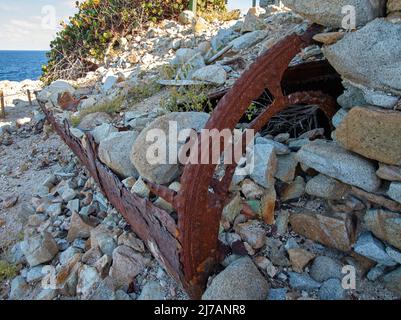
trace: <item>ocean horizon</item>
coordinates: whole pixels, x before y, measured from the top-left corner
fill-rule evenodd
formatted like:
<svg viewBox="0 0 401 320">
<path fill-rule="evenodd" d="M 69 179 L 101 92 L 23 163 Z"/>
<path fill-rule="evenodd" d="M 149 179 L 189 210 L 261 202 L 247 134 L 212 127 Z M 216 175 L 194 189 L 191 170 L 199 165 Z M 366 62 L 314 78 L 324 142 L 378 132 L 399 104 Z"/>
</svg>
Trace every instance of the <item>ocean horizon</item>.
<svg viewBox="0 0 401 320">
<path fill-rule="evenodd" d="M 49 51 L 21 50 L 0 50 L 0 81 L 8 80 L 10 81 L 37 80 L 41 77 L 42 71 L 42 65 L 46 65 L 48 60 L 45 54 Z"/>
</svg>

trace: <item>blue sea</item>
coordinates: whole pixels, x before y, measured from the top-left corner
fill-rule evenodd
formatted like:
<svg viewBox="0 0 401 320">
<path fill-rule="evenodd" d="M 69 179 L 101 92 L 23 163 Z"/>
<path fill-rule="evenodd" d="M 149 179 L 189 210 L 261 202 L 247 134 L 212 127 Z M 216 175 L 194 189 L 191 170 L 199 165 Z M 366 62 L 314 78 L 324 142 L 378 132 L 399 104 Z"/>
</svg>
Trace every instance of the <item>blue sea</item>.
<svg viewBox="0 0 401 320">
<path fill-rule="evenodd" d="M 26 79 L 37 80 L 39 79 L 42 73 L 41 66 L 47 63 L 46 51 L 0 51 L 0 81 L 6 80 L 15 81 L 21 81 Z"/>
</svg>

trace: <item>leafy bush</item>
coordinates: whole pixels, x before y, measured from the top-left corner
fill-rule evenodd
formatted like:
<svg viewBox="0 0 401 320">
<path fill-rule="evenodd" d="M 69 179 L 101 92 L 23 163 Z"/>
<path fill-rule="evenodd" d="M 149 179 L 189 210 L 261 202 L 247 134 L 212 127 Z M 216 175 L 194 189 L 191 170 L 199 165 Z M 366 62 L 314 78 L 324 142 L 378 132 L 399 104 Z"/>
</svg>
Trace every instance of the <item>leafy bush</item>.
<svg viewBox="0 0 401 320">
<path fill-rule="evenodd" d="M 161 105 L 163 108 L 171 112 L 187 112 L 191 111 L 202 112 L 206 112 L 208 113 L 212 111 L 212 105 L 208 97 L 207 93 L 209 89 L 207 85 L 198 85 L 196 86 L 192 86 L 177 88 L 171 88 L 169 96 L 167 99 L 162 100 Z"/>
<path fill-rule="evenodd" d="M 48 65 L 43 68 L 43 80 L 49 82 L 58 78 L 73 79 L 84 75 L 91 68 L 90 57 L 98 60 L 102 59 L 110 43 L 117 38 L 128 34 L 137 28 L 141 27 L 144 22 L 151 21 L 156 22 L 162 19 L 176 17 L 184 9 L 188 6 L 188 0 L 154 0 L 150 1 L 140 0 L 87 0 L 81 3 L 77 2 L 78 13 L 71 17 L 69 23 L 63 25 L 63 29 L 57 34 L 56 39 L 50 43 L 51 50 L 48 55 L 49 60 Z"/>
<path fill-rule="evenodd" d="M 189 0 L 87 0 L 81 3 L 76 2 L 78 13 L 71 17 L 68 24 L 63 23 L 63 29 L 57 34 L 56 39 L 50 43 L 51 50 L 48 54 L 48 65 L 43 67 L 43 75 L 42 80 L 48 83 L 59 78 L 74 79 L 85 75 L 94 65 L 93 60 L 101 60 L 111 43 L 115 42 L 119 37 L 124 36 L 143 26 L 148 21 L 156 22 L 165 19 L 174 19 L 184 10 L 188 8 Z M 225 0 L 198 0 L 199 11 L 224 10 L 225 6 Z"/>
<path fill-rule="evenodd" d="M 11 264 L 4 260 L 0 260 L 0 282 L 5 280 L 10 279 L 16 276 L 17 274 L 17 268 L 16 266 Z"/>
<path fill-rule="evenodd" d="M 202 12 L 221 11 L 225 11 L 226 9 L 225 0 L 197 0 L 197 10 L 202 13 Z"/>
</svg>

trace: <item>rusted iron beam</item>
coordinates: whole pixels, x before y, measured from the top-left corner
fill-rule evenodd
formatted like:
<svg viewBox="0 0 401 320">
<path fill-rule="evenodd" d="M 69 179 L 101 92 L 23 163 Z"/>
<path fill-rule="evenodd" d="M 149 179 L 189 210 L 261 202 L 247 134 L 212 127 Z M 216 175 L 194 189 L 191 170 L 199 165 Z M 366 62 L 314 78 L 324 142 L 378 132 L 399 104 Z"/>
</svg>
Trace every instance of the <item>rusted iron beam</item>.
<svg viewBox="0 0 401 320">
<path fill-rule="evenodd" d="M 38 100 L 41 107 L 48 121 L 52 126 L 56 132 L 74 153 L 96 181 L 101 190 L 110 202 L 127 221 L 130 225 L 132 229 L 144 242 L 155 258 L 165 267 L 166 271 L 178 281 L 183 283 L 184 279 L 179 258 L 179 252 L 181 245 L 177 239 L 178 231 L 176 223 L 172 217 L 166 212 L 155 206 L 148 200 L 140 197 L 126 189 L 117 176 L 107 167 L 101 163 L 97 155 L 96 146 L 93 137 L 88 134 L 84 144 L 70 133 L 68 121 L 62 124 L 58 123 L 51 112 Z"/>
<path fill-rule="evenodd" d="M 6 117 L 5 106 L 5 102 L 4 93 L 1 89 L 0 92 L 0 118 L 1 118 L 5 119 Z"/>
</svg>

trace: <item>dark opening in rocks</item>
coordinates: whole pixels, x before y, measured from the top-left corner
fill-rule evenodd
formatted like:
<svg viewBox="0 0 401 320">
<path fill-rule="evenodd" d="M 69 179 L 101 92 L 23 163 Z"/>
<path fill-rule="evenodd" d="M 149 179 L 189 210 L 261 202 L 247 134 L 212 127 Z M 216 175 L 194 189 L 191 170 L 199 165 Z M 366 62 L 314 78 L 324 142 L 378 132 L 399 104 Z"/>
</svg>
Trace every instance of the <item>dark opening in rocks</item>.
<svg viewBox="0 0 401 320">
<path fill-rule="evenodd" d="M 335 98 L 342 94 L 344 89 L 341 82 L 341 77 L 327 61 L 323 60 L 299 65 L 289 68 L 284 75 L 282 83 L 284 90 L 284 94 L 287 95 L 297 92 L 310 91 L 320 91 Z M 316 106 L 310 105 L 295 105 L 288 108 L 271 119 L 262 130 L 262 135 L 277 135 L 281 133 L 289 133 L 292 138 L 297 138 L 304 133 L 314 129 L 320 128 L 324 128 L 326 138 L 330 138 L 332 130 L 331 120 Z M 254 101 L 241 121 L 247 123 L 254 119 L 267 105 L 271 104 L 273 98 L 269 91 L 265 90 L 261 97 Z"/>
</svg>

